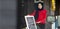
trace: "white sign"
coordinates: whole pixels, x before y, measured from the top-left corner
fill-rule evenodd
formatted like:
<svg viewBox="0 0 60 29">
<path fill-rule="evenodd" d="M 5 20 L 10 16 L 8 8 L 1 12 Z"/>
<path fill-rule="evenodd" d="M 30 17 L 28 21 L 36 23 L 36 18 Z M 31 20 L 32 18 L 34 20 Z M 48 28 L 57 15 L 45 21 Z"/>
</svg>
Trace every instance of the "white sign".
<svg viewBox="0 0 60 29">
<path fill-rule="evenodd" d="M 37 29 L 37 27 L 35 21 L 34 16 L 25 16 L 26 26 L 27 24 L 27 29 Z"/>
</svg>

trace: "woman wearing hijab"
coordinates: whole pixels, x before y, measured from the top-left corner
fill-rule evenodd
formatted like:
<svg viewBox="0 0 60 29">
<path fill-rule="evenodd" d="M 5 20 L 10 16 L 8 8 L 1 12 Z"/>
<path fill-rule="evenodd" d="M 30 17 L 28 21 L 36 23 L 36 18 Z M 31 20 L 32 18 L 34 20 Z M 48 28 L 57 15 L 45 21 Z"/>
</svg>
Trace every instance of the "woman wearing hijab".
<svg viewBox="0 0 60 29">
<path fill-rule="evenodd" d="M 39 27 L 41 29 L 45 29 L 45 26 L 47 14 L 46 15 L 47 11 L 47 10 L 44 9 L 44 6 L 42 2 L 38 2 L 40 3 L 37 3 L 36 7 L 37 6 L 36 8 L 38 9 L 34 10 L 35 11 L 31 14 L 28 14 L 34 16 L 35 18 L 36 23 Z"/>
</svg>

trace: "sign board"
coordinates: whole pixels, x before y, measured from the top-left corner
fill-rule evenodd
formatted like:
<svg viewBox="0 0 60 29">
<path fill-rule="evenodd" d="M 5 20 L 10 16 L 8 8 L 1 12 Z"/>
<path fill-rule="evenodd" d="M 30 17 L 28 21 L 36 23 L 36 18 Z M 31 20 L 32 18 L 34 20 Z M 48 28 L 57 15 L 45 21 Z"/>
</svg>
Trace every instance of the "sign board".
<svg viewBox="0 0 60 29">
<path fill-rule="evenodd" d="M 27 29 L 37 29 L 37 27 L 35 21 L 34 16 L 25 16 L 26 26 L 27 24 Z"/>
</svg>

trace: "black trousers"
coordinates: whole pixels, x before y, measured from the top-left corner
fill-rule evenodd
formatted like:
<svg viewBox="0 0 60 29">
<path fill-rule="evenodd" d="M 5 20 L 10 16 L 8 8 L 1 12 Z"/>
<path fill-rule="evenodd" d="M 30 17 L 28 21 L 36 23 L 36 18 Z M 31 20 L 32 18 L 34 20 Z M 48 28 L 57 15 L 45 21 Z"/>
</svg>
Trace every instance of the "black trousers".
<svg viewBox="0 0 60 29">
<path fill-rule="evenodd" d="M 37 24 L 37 29 L 45 29 L 45 24 Z"/>
</svg>

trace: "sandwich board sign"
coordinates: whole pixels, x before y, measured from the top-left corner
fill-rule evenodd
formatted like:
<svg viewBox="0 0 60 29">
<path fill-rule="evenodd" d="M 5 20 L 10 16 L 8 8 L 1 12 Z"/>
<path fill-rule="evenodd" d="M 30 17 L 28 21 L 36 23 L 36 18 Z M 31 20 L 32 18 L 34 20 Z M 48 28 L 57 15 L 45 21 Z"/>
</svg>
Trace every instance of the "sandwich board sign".
<svg viewBox="0 0 60 29">
<path fill-rule="evenodd" d="M 25 16 L 26 26 L 27 24 L 27 29 L 37 29 L 37 27 L 35 21 L 34 16 Z"/>
</svg>

